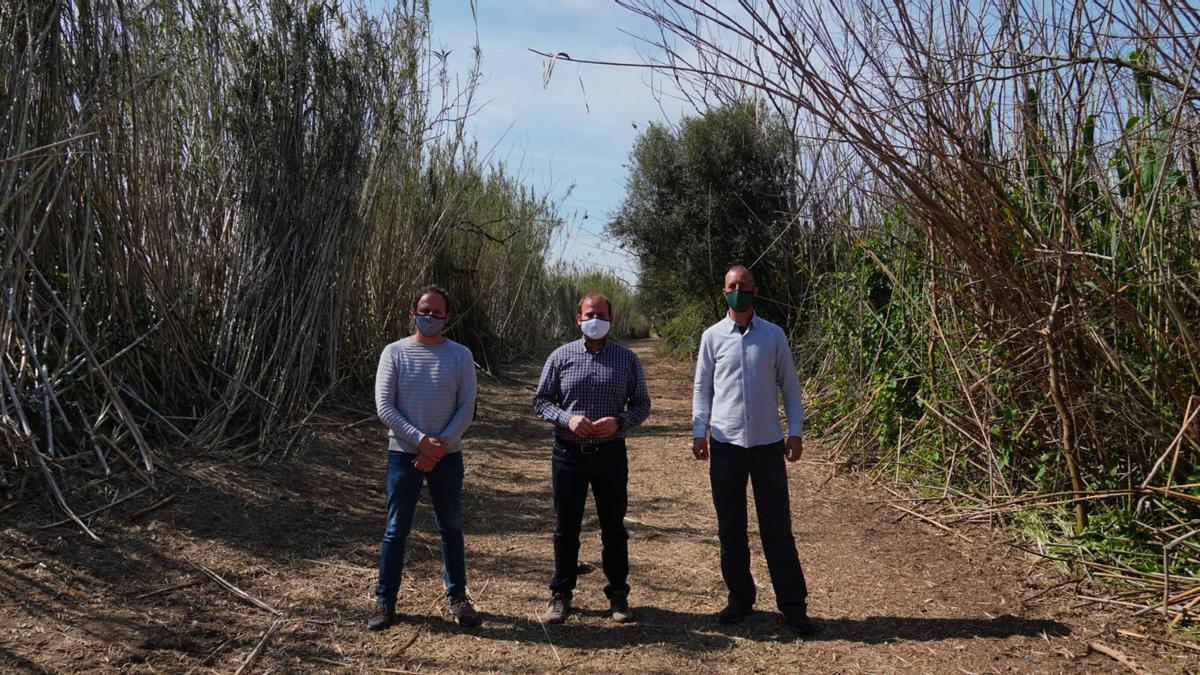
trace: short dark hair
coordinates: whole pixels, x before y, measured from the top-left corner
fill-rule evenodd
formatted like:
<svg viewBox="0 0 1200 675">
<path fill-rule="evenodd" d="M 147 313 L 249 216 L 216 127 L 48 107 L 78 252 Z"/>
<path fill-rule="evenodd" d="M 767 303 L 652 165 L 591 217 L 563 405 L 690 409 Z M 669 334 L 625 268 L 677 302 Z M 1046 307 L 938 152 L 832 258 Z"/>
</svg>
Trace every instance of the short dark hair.
<svg viewBox="0 0 1200 675">
<path fill-rule="evenodd" d="M 596 292 L 592 292 L 585 295 L 580 301 L 577 307 L 577 314 L 581 314 L 583 303 L 589 300 L 603 300 L 606 304 L 610 317 L 613 313 L 613 308 L 611 300 L 603 294 Z"/>
<path fill-rule="evenodd" d="M 417 290 L 412 297 L 411 306 L 411 310 L 415 313 L 421 298 L 428 294 L 433 293 L 439 294 L 445 302 L 447 314 L 450 314 L 452 305 L 450 297 L 445 289 L 437 285 L 427 285 Z"/>
</svg>

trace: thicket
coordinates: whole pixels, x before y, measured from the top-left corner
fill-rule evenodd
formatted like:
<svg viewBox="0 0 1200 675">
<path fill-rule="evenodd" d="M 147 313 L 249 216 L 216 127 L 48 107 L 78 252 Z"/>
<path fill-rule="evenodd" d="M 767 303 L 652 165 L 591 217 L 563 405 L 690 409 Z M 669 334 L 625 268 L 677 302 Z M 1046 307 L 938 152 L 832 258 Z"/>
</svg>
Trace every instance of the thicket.
<svg viewBox="0 0 1200 675">
<path fill-rule="evenodd" d="M 479 158 L 463 126 L 473 111 L 479 60 L 465 79 L 451 79 L 443 56 L 431 50 L 427 2 L 401 2 L 382 14 L 336 3 L 268 0 L 137 3 L 15 0 L 0 4 L 0 356 L 1 491 L 8 500 L 21 496 L 31 474 L 40 474 L 58 506 L 70 513 L 67 494 L 122 469 L 153 486 L 159 469 L 154 448 L 170 445 L 192 452 L 223 449 L 266 458 L 290 450 L 313 408 L 339 386 L 366 391 L 381 346 L 407 332 L 410 290 L 429 281 L 446 285 L 457 304 L 450 335 L 470 346 L 484 369 L 577 333 L 572 325 L 547 324 L 545 316 L 572 316 L 577 279 L 546 269 L 550 235 L 561 222 L 555 202 Z"/>
<path fill-rule="evenodd" d="M 927 500 L 944 500 L 939 519 L 1011 522 L 1035 537 L 1039 551 L 1131 588 L 1104 601 L 1150 607 L 1176 621 L 1193 617 L 1200 602 L 1200 202 L 1199 11 L 1188 3 L 888 2 L 879 1 L 792 3 L 747 0 L 734 6 L 702 0 L 696 3 L 621 2 L 655 21 L 661 32 L 656 67 L 670 71 L 699 108 L 753 99 L 794 121 L 796 186 L 815 195 L 793 213 L 803 230 L 793 254 L 817 288 L 791 327 L 809 374 L 810 409 L 837 454 L 918 489 Z"/>
<path fill-rule="evenodd" d="M 757 311 L 777 322 L 789 326 L 797 318 L 794 309 L 809 286 L 795 259 L 800 229 L 795 227 L 792 215 L 801 199 L 793 188 L 793 144 L 789 129 L 778 115 L 753 103 L 733 102 L 681 120 L 676 128 L 654 122 L 638 136 L 631 154 L 625 197 L 607 230 L 639 260 L 642 271 L 639 297 L 654 324 L 664 352 L 693 357 L 701 332 L 723 313 L 720 291 L 724 272 L 733 264 L 755 264 L 763 300 Z"/>
</svg>

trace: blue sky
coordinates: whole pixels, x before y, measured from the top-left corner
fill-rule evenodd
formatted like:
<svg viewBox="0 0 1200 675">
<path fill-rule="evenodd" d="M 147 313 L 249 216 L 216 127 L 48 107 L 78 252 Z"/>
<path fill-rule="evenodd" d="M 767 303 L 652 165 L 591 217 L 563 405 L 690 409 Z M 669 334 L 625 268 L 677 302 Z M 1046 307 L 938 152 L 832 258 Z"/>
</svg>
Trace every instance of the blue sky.
<svg viewBox="0 0 1200 675">
<path fill-rule="evenodd" d="M 637 134 L 650 121 L 676 121 L 684 111 L 683 103 L 672 97 L 670 89 L 657 99 L 652 88 L 662 89 L 665 83 L 646 69 L 602 67 L 556 60 L 548 86 L 542 86 L 546 59 L 527 51 L 531 48 L 548 53 L 567 52 L 572 58 L 641 63 L 647 47 L 621 30 L 638 35 L 651 35 L 652 28 L 645 20 L 607 0 L 477 0 L 477 22 L 472 18 L 469 0 L 431 0 L 432 47 L 451 51 L 448 62 L 452 71 L 462 73 L 469 67 L 476 30 L 482 52 L 483 81 L 475 98 L 483 107 L 468 125 L 483 153 L 494 148 L 493 158 L 504 161 L 507 172 L 519 174 L 530 187 L 561 201 L 566 224 L 552 245 L 552 258 L 572 261 L 581 267 L 611 271 L 631 282 L 635 279 L 636 262 L 604 235 L 604 226 L 623 198 L 628 155 Z"/>
</svg>

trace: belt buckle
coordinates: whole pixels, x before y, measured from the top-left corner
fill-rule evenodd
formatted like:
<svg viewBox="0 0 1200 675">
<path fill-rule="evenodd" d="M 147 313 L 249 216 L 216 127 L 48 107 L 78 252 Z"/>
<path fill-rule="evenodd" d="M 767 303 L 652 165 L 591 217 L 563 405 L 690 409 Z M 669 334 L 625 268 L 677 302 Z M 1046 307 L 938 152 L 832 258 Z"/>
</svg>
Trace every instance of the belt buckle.
<svg viewBox="0 0 1200 675">
<path fill-rule="evenodd" d="M 593 455 L 599 452 L 600 444 L 593 445 L 583 444 L 581 443 L 579 446 L 579 452 L 584 455 Z"/>
</svg>

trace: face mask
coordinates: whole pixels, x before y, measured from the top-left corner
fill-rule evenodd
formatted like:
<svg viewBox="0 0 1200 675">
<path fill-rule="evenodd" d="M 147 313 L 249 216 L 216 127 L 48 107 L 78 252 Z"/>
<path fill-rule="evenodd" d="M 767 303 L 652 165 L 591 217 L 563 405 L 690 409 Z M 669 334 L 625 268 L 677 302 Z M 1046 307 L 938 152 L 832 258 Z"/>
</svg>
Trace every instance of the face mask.
<svg viewBox="0 0 1200 675">
<path fill-rule="evenodd" d="M 753 291 L 735 290 L 725 294 L 725 298 L 730 308 L 735 312 L 744 312 L 748 310 L 753 306 L 754 295 Z"/>
<path fill-rule="evenodd" d="M 590 339 L 597 340 L 604 338 L 608 333 L 612 322 L 598 318 L 586 319 L 580 323 L 581 329 L 584 335 Z"/>
<path fill-rule="evenodd" d="M 416 315 L 414 319 L 417 329 L 423 336 L 431 338 L 440 334 L 445 326 L 445 319 L 427 315 Z"/>
</svg>

